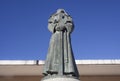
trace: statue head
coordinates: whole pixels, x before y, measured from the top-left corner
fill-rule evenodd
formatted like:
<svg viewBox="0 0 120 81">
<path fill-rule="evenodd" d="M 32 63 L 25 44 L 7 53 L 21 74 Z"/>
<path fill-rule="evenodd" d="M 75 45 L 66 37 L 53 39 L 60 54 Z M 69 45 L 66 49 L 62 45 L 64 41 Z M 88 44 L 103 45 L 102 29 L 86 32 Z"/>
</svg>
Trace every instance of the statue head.
<svg viewBox="0 0 120 81">
<path fill-rule="evenodd" d="M 69 17 L 71 16 L 67 14 L 64 9 L 59 9 L 56 11 L 57 12 L 53 14 L 50 18 L 48 22 L 49 22 L 48 25 L 49 30 L 54 33 L 56 32 L 54 31 L 66 31 L 70 33 L 71 33 L 74 27 L 74 25 L 71 17 Z"/>
</svg>

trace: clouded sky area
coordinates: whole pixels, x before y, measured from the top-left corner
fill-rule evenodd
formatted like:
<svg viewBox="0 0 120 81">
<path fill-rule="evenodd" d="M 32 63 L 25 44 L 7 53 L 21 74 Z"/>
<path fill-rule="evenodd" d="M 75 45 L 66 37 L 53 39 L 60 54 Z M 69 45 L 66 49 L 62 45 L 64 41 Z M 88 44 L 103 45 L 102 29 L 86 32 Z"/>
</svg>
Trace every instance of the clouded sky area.
<svg viewBox="0 0 120 81">
<path fill-rule="evenodd" d="M 46 57 L 48 49 L 50 39 L 51 35 L 47 28 L 48 22 L 48 20 L 51 14 L 55 13 L 57 9 L 61 8 L 65 9 L 66 12 L 72 16 L 75 26 L 75 28 L 71 35 L 72 46 L 75 58 L 76 59 L 120 59 L 120 1 L 118 0 L 0 0 L 0 60 L 44 60 Z"/>
</svg>

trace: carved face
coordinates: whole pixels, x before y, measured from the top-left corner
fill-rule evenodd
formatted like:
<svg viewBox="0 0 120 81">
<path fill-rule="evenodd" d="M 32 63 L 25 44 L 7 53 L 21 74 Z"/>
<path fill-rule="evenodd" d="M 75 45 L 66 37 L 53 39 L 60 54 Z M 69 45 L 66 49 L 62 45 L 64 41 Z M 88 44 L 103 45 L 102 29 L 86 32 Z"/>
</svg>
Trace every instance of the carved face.
<svg viewBox="0 0 120 81">
<path fill-rule="evenodd" d="M 67 15 L 64 13 L 60 13 L 62 12 L 58 13 L 54 16 L 54 23 L 65 24 L 67 19 Z"/>
</svg>

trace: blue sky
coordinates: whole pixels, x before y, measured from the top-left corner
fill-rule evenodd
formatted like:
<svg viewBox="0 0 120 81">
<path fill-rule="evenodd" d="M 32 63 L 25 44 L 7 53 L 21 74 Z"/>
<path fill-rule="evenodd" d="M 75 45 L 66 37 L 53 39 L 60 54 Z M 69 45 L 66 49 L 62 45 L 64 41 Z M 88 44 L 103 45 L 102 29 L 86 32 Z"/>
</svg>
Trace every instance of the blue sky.
<svg viewBox="0 0 120 81">
<path fill-rule="evenodd" d="M 75 26 L 75 28 L 71 36 L 72 40 L 72 45 L 74 53 L 75 59 L 120 59 L 120 1 L 118 0 L 0 0 L 0 59 L 3 60 L 43 60 L 46 58 L 49 42 L 51 35 L 47 28 L 48 20 L 49 16 L 54 13 L 57 9 L 61 8 L 65 9 L 67 13 L 68 13 L 72 16 Z"/>
</svg>

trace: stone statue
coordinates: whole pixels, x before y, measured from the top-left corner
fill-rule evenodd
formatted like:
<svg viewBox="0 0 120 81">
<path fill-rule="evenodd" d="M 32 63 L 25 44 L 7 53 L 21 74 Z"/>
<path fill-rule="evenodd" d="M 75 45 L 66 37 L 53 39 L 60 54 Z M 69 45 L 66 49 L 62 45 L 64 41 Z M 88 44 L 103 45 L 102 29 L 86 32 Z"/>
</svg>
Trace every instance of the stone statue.
<svg viewBox="0 0 120 81">
<path fill-rule="evenodd" d="M 71 17 L 62 9 L 58 9 L 57 12 L 50 16 L 49 20 L 48 21 L 48 28 L 52 34 L 50 41 L 47 57 L 46 61 L 45 62 L 44 70 L 43 74 L 46 76 L 50 76 L 54 75 L 61 76 L 65 76 L 63 75 L 68 76 L 79 77 L 79 73 L 78 73 L 74 58 L 72 49 L 71 44 L 71 40 L 70 35 L 74 28 L 74 25 Z"/>
</svg>

